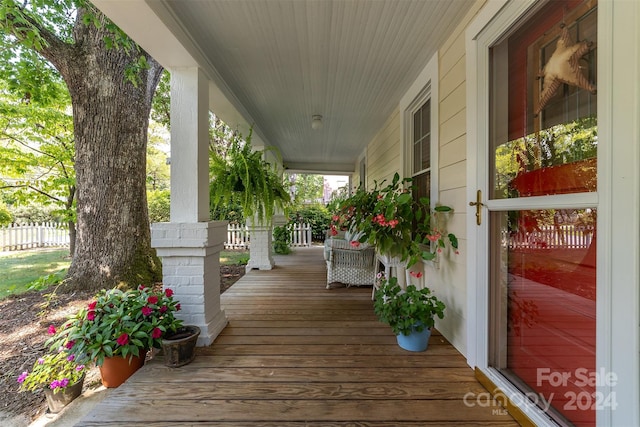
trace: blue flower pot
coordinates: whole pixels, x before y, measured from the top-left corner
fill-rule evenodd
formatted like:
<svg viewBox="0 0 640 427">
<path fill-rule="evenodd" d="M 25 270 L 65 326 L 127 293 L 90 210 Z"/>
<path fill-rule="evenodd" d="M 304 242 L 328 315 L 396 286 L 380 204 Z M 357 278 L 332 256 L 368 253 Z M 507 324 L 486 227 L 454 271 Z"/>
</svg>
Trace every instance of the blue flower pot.
<svg viewBox="0 0 640 427">
<path fill-rule="evenodd" d="M 409 335 L 404 335 L 401 333 L 396 336 L 398 345 L 402 348 L 409 351 L 420 352 L 425 351 L 427 348 L 429 339 L 431 335 L 431 329 L 425 328 L 419 332 L 415 330 L 415 325 Z"/>
</svg>

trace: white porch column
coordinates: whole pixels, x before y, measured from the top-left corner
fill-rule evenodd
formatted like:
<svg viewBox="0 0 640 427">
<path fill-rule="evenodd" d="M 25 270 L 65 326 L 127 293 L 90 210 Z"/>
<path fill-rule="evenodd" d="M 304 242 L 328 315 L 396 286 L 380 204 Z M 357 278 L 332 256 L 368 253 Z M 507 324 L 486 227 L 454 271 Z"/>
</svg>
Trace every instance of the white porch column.
<svg viewBox="0 0 640 427">
<path fill-rule="evenodd" d="M 182 309 L 177 315 L 187 324 L 193 324 L 201 328 L 198 346 L 210 345 L 228 322 L 220 306 L 219 254 L 222 249 L 226 234 L 227 221 L 209 222 L 208 159 L 208 126 L 209 84 L 203 72 L 197 68 L 171 70 L 171 199 L 169 223 L 153 224 L 151 243 L 163 263 L 163 286 L 174 290 L 174 298 L 180 302 Z"/>
<path fill-rule="evenodd" d="M 269 222 L 268 225 L 258 224 L 256 218 L 252 219 L 248 219 L 249 226 L 250 240 L 249 250 L 250 254 L 250 258 L 246 267 L 246 272 L 254 269 L 267 270 L 271 270 L 275 264 L 273 257 L 272 232 L 272 226 Z"/>
</svg>

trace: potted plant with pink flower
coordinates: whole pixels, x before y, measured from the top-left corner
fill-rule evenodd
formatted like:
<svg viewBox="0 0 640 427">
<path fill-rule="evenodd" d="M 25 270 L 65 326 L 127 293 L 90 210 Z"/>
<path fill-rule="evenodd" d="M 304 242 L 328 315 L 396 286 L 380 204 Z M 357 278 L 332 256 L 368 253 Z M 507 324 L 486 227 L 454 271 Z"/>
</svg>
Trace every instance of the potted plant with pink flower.
<svg viewBox="0 0 640 427">
<path fill-rule="evenodd" d="M 65 347 L 80 361 L 94 362 L 100 367 L 103 384 L 107 387 L 116 387 L 143 365 L 146 353 L 152 348 L 160 348 L 164 336 L 174 333 L 182 326 L 182 321 L 175 317 L 175 312 L 180 311 L 180 304 L 174 300 L 172 289 L 156 290 L 150 287 L 141 286 L 127 290 L 113 289 L 100 291 L 92 302 L 69 318 L 47 343 L 53 348 Z M 115 363 L 116 378 L 111 378 L 111 367 Z M 117 374 L 129 370 L 122 376 Z"/>
<path fill-rule="evenodd" d="M 17 379 L 20 384 L 20 391 L 28 391 L 37 392 L 43 389 L 50 412 L 56 413 L 81 394 L 87 366 L 78 362 L 74 354 L 69 352 L 65 348 L 61 348 L 56 351 L 45 355 L 36 360 L 31 370 L 22 372 Z"/>
<path fill-rule="evenodd" d="M 361 243 L 366 242 L 376 247 L 378 252 L 386 256 L 399 258 L 409 267 L 421 260 L 434 260 L 438 254 L 449 247 L 457 254 L 458 242 L 456 235 L 445 231 L 443 216 L 454 211 L 450 206 L 437 206 L 431 210 L 429 199 L 425 198 L 415 201 L 411 193 L 411 178 L 401 179 L 396 172 L 391 183 L 379 189 L 377 182 L 371 192 L 359 189 L 341 204 L 339 210 L 332 218 L 331 232 L 336 234 L 338 229 L 346 229 Z"/>
</svg>

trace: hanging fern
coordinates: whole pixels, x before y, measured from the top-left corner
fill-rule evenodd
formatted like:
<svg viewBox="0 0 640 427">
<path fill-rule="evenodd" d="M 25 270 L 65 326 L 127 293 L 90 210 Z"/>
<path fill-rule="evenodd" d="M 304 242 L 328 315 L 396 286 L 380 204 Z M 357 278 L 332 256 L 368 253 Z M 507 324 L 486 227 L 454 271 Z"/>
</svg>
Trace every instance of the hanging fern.
<svg viewBox="0 0 640 427">
<path fill-rule="evenodd" d="M 264 159 L 265 150 L 275 150 L 271 148 L 253 151 L 251 145 L 252 131 L 244 141 L 239 134 L 234 136 L 228 149 L 225 153 L 220 153 L 210 150 L 210 204 L 211 211 L 215 211 L 219 206 L 228 204 L 238 199 L 246 218 L 255 217 L 260 224 L 268 223 L 274 214 L 277 206 L 285 211 L 290 202 L 290 197 L 276 168 Z M 234 193 L 239 197 L 233 198 Z"/>
</svg>

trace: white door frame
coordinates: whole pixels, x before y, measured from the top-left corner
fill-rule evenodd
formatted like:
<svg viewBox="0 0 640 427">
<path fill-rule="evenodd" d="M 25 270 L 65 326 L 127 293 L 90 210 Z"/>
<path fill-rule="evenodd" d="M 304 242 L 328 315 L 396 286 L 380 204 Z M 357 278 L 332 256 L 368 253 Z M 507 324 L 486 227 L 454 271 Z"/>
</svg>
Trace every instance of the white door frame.
<svg viewBox="0 0 640 427">
<path fill-rule="evenodd" d="M 616 374 L 618 381 L 614 384 L 598 384 L 597 394 L 607 397 L 614 393 L 618 407 L 614 410 L 606 407 L 596 413 L 597 425 L 640 425 L 640 272 L 640 43 L 640 2 L 616 1 L 599 1 L 598 11 L 598 131 L 600 144 L 598 148 L 598 193 L 570 195 L 562 199 L 578 207 L 598 206 L 598 222 L 596 328 L 596 366 L 604 372 Z M 488 132 L 489 67 L 488 48 L 497 40 L 531 7 L 537 4 L 536 0 L 489 0 L 466 30 L 467 125 L 467 200 L 475 202 L 477 188 L 488 194 L 487 156 Z M 533 422 L 539 425 L 554 425 L 537 407 L 522 400 L 519 392 L 496 371 L 488 366 L 489 342 L 489 303 L 487 207 L 483 207 L 484 225 L 476 226 L 475 208 L 469 208 L 467 217 L 468 259 L 468 324 L 467 360 L 470 365 L 478 368 L 503 390 Z M 550 197 L 533 197 L 527 201 L 532 209 L 540 207 L 564 207 L 549 205 Z M 509 209 L 509 200 L 488 202 L 491 210 Z"/>
</svg>

